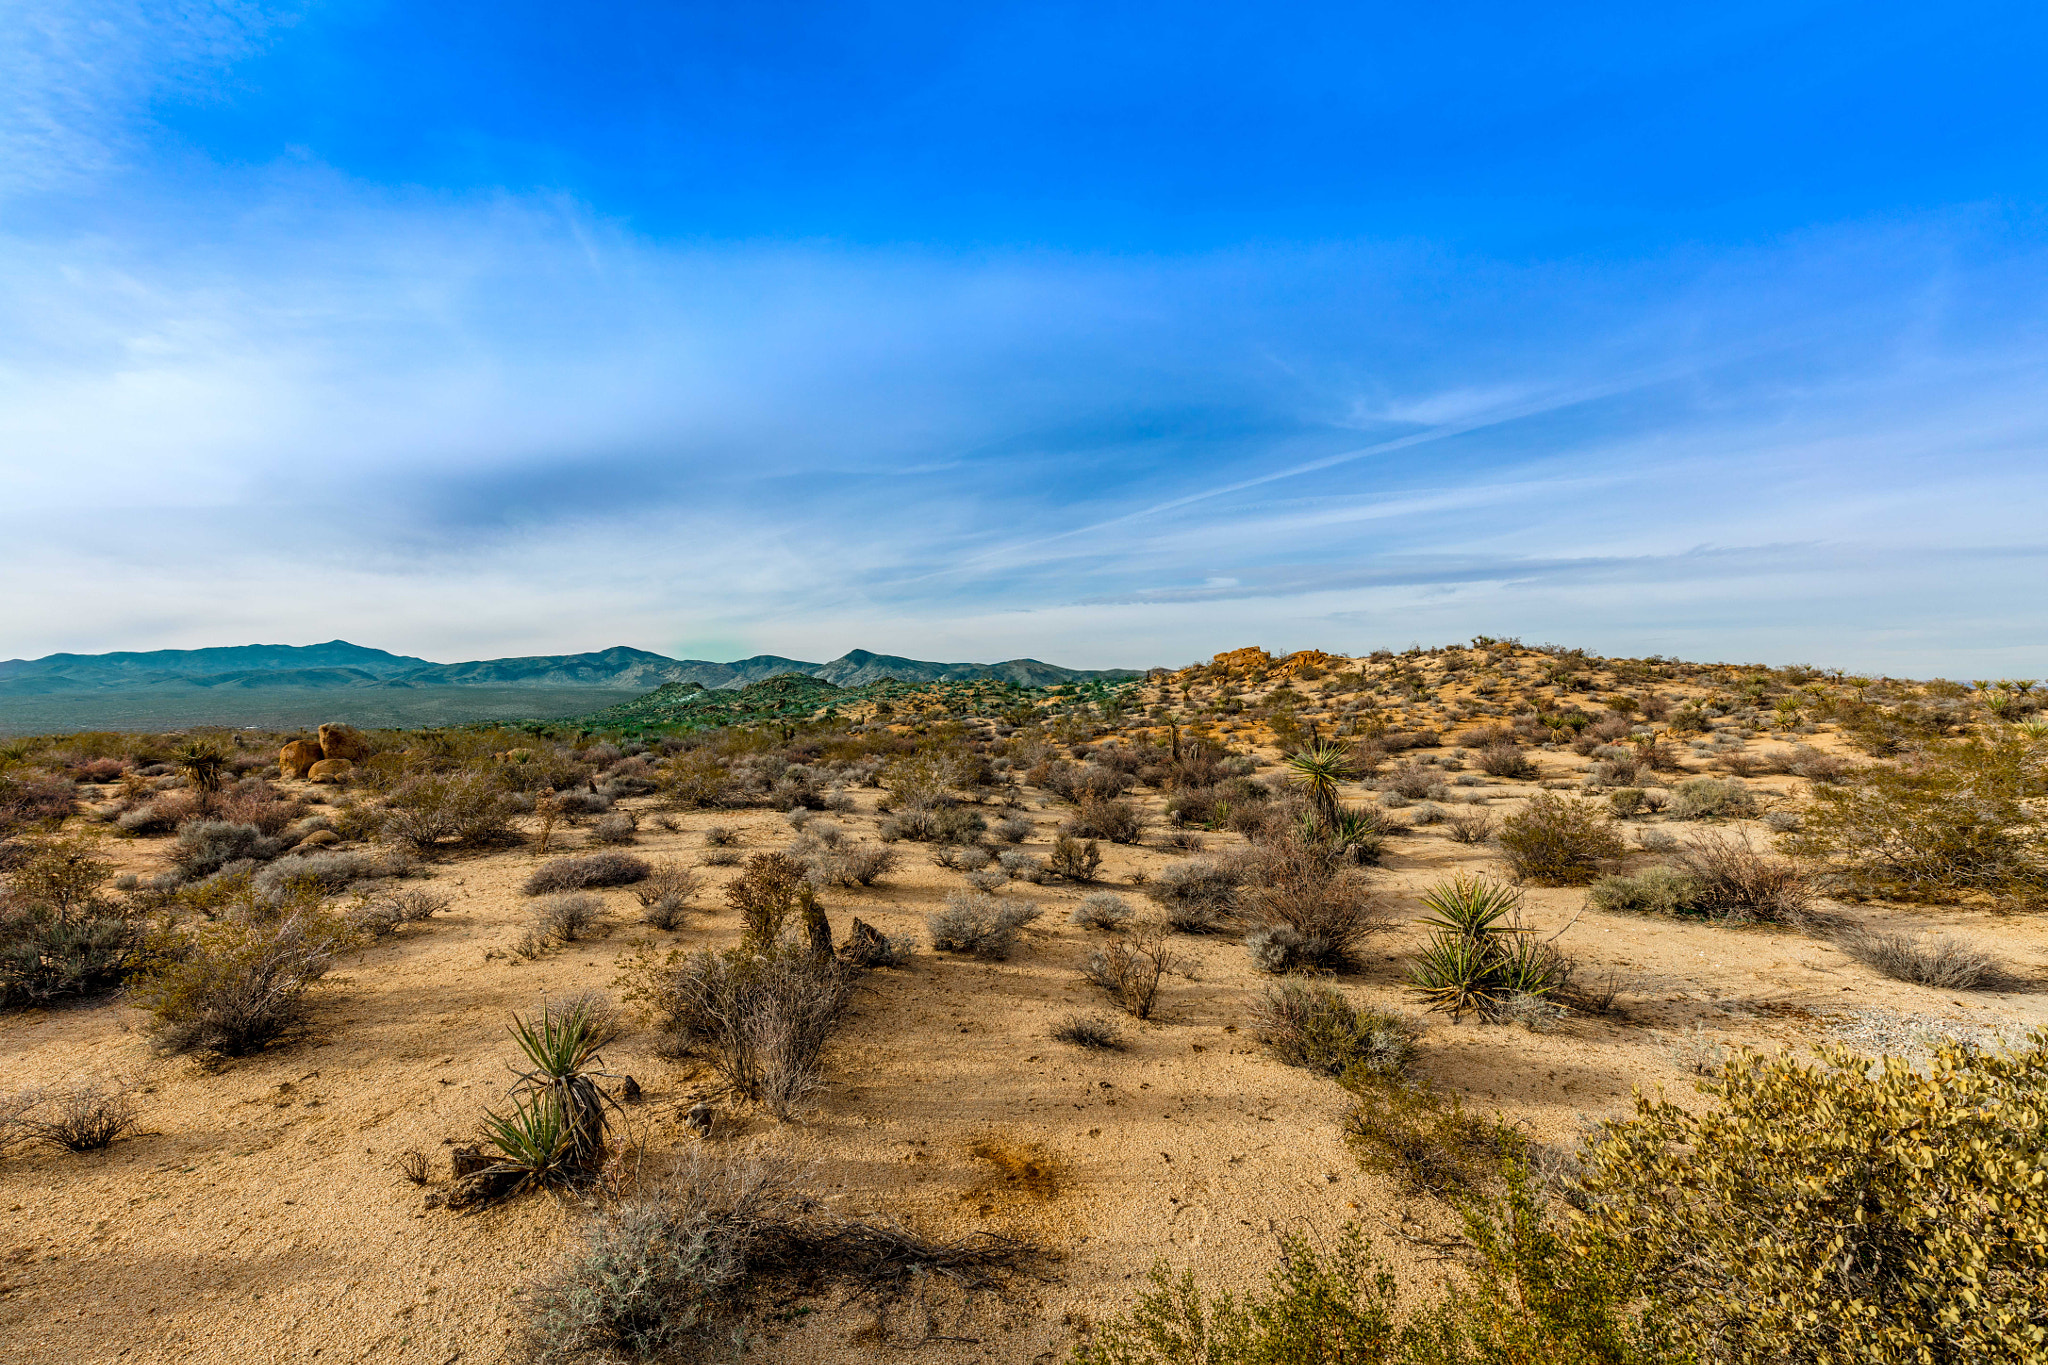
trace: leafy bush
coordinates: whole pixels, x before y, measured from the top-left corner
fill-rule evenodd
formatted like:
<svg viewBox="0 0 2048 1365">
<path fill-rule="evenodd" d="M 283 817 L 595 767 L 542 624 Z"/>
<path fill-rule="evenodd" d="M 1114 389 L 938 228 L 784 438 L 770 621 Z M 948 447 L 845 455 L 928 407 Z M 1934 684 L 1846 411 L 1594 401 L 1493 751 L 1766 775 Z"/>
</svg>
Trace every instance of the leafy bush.
<svg viewBox="0 0 2048 1365">
<path fill-rule="evenodd" d="M 1802 828 L 1784 841 L 1787 852 L 1828 865 L 1830 888 L 1845 896 L 1950 904 L 1973 895 L 2011 901 L 2023 909 L 2048 903 L 2048 831 L 2038 803 L 2048 792 L 2048 746 L 2016 737 L 1933 745 L 1907 765 L 1874 764 L 1858 770 L 1841 785 L 1813 787 L 1802 814 Z"/>
<path fill-rule="evenodd" d="M 1599 878 L 1587 888 L 1588 905 L 1608 913 L 1676 915 L 1691 911 L 1696 907 L 1699 888 L 1690 876 L 1676 868 L 1658 865 L 1631 875 L 1616 874 Z"/>
<path fill-rule="evenodd" d="M 1579 885 L 1592 881 L 1605 865 L 1622 857 L 1627 849 L 1610 816 L 1595 802 L 1544 793 L 1531 796 L 1522 809 L 1504 819 L 1496 840 L 1515 877 L 1542 885 Z"/>
<path fill-rule="evenodd" d="M 285 847 L 281 841 L 267 837 L 255 825 L 196 819 L 180 828 L 170 856 L 172 862 L 187 878 L 198 879 L 211 875 L 231 863 L 247 860 L 263 861 L 275 857 Z"/>
<path fill-rule="evenodd" d="M 1355 1066 L 1370 1074 L 1404 1076 L 1413 1058 L 1421 1025 L 1404 1017 L 1373 1010 L 1361 1011 L 1330 985 L 1291 980 L 1268 988 L 1253 1006 L 1254 1035 L 1280 1062 L 1336 1077 Z"/>
<path fill-rule="evenodd" d="M 1948 990 L 1999 990 L 2010 986 L 2013 976 L 1996 957 L 1967 940 L 1951 935 L 1918 935 L 1896 932 L 1862 930 L 1846 934 L 1836 940 L 1838 946 L 1854 959 L 1893 979 Z"/>
<path fill-rule="evenodd" d="M 1696 820 L 1752 817 L 1756 811 L 1754 796 L 1737 780 L 1731 779 L 1724 781 L 1708 777 L 1694 777 L 1681 782 L 1674 787 L 1670 810 L 1671 819 Z"/>
<path fill-rule="evenodd" d="M 306 896 L 277 909 L 255 899 L 252 888 L 219 919 L 194 929 L 172 930 L 152 967 L 136 982 L 135 997 L 154 1017 L 150 1027 L 157 1047 L 174 1052 L 203 1051 L 225 1056 L 245 1056 L 294 1033 L 305 1023 L 305 994 L 322 980 L 338 956 L 356 940 L 340 916 Z"/>
<path fill-rule="evenodd" d="M 634 855 L 609 851 L 577 857 L 554 859 L 535 869 L 522 884 L 523 894 L 533 896 L 590 888 L 630 885 L 646 879 L 653 870 L 645 860 Z"/>
<path fill-rule="evenodd" d="M 1120 936 L 1092 953 L 1083 968 L 1084 979 L 1101 990 L 1126 1013 L 1138 1019 L 1149 1018 L 1155 1006 L 1162 976 L 1174 966 L 1173 953 L 1166 947 L 1164 934 L 1157 930 Z"/>
<path fill-rule="evenodd" d="M 507 793 L 485 771 L 457 771 L 416 776 L 401 782 L 388 797 L 381 825 L 386 836 L 425 852 L 448 840 L 463 846 L 485 846 L 512 842 L 516 837 L 510 823 L 514 808 Z"/>
<path fill-rule="evenodd" d="M 1085 883 L 1093 880 L 1100 867 L 1102 856 L 1099 844 L 1095 839 L 1084 841 L 1062 833 L 1056 840 L 1047 861 L 1047 871 L 1068 881 Z"/>
<path fill-rule="evenodd" d="M 927 924 L 934 949 L 997 960 L 1005 959 L 1014 947 L 1020 929 L 1038 918 L 1042 913 L 1037 907 L 1005 901 L 988 893 L 956 890 L 948 893 L 942 909 L 927 916 Z"/>
<path fill-rule="evenodd" d="M 142 924 L 128 906 L 107 899 L 103 893 L 113 870 L 91 838 L 47 837 L 23 841 L 11 850 L 14 859 L 0 903 L 0 1009 L 97 990 L 117 984 L 138 962 L 143 943 Z"/>
<path fill-rule="evenodd" d="M 2048 1161 L 2048 1034 L 2036 1033 L 2024 1049 L 2008 1056 L 1944 1044 L 1924 1075 L 1896 1058 L 1877 1063 L 1829 1048 L 1817 1065 L 1786 1055 L 1739 1054 L 1707 1088 L 1721 1106 L 1699 1114 L 1639 1096 L 1634 1119 L 1612 1123 L 1584 1158 L 1582 1242 L 1635 1269 L 1638 1285 L 1672 1315 L 1682 1342 L 1731 1365 L 1790 1362 L 2032 1360 L 2048 1338 Z"/>
<path fill-rule="evenodd" d="M 1079 927 L 1114 931 L 1121 928 L 1132 918 L 1133 909 L 1122 897 L 1110 892 L 1095 892 L 1084 898 L 1071 913 L 1071 922 Z"/>
</svg>

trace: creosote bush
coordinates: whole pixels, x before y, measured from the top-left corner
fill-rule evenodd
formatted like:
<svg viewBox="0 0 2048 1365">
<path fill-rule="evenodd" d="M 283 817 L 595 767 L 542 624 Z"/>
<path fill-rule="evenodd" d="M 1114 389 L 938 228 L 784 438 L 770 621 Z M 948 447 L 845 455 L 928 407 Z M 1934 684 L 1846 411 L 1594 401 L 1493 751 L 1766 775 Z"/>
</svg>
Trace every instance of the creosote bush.
<svg viewBox="0 0 2048 1365">
<path fill-rule="evenodd" d="M 252 888 L 244 888 L 213 922 L 171 931 L 153 949 L 154 965 L 135 983 L 136 998 L 151 1014 L 155 1045 L 167 1051 L 243 1056 L 293 1034 L 304 1024 L 306 993 L 322 980 L 338 956 L 357 941 L 341 917 L 310 895 L 299 895 L 279 907 L 258 898 Z"/>
<path fill-rule="evenodd" d="M 1623 857 L 1627 848 L 1610 815 L 1599 803 L 1542 792 L 1531 797 L 1521 810 L 1504 818 L 1496 838 L 1504 858 L 1517 878 L 1541 885 L 1584 885 L 1598 876 L 1605 866 Z"/>
</svg>

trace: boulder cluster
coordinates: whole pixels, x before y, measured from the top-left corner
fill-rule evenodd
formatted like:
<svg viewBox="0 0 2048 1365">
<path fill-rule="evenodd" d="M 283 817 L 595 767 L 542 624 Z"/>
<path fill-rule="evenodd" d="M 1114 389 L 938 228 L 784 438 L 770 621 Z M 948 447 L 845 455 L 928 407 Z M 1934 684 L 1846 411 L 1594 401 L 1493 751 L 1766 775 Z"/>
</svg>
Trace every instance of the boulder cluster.
<svg viewBox="0 0 2048 1365">
<path fill-rule="evenodd" d="M 318 727 L 317 740 L 298 739 L 285 744 L 279 751 L 280 776 L 292 778 L 307 778 L 316 783 L 335 782 L 351 772 L 355 764 L 370 756 L 370 747 L 360 732 L 345 724 L 323 724 Z"/>
</svg>

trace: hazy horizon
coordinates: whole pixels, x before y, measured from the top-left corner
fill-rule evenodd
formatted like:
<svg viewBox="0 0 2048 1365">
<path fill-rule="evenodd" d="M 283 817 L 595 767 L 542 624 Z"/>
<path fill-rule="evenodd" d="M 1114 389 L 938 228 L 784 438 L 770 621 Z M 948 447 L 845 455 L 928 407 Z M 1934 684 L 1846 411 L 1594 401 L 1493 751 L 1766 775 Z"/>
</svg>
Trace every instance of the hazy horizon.
<svg viewBox="0 0 2048 1365">
<path fill-rule="evenodd" d="M 2048 15 L 2010 7 L 1744 5 L 1703 13 L 1157 5 L 838 8 L 623 4 L 599 22 L 534 5 L 251 4 L 195 9 L 147 0 L 27 1 L 0 35 L 0 460 L 7 657 L 339 637 L 451 662 L 633 646 L 679 658 L 837 658 L 849 638 L 922 660 L 1042 659 L 1080 668 L 1181 664 L 1241 645 L 1354 651 L 1509 635 L 1621 654 L 1813 664 L 1913 676 L 2047 675 L 2048 228 L 2039 55 Z"/>
</svg>

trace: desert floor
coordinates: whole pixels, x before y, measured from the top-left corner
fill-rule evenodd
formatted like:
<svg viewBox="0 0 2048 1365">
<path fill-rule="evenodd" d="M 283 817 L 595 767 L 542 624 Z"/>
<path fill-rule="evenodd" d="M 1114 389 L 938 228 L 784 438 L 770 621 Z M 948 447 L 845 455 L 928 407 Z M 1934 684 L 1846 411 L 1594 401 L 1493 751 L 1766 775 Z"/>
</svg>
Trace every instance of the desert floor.
<svg viewBox="0 0 2048 1365">
<path fill-rule="evenodd" d="M 143 1131 L 95 1157 L 39 1148 L 0 1162 L 0 1356 L 9 1361 L 412 1361 L 474 1365 L 505 1359 L 522 1323 L 522 1289 L 577 1241 L 587 1206 L 538 1194 L 462 1215 L 435 1206 L 395 1165 L 409 1147 L 427 1152 L 444 1189 L 448 1146 L 469 1140 L 510 1079 L 507 1019 L 548 997 L 610 986 L 635 947 L 719 946 L 736 936 L 717 887 L 734 869 L 709 868 L 699 911 L 676 933 L 644 928 L 629 890 L 607 891 L 611 930 L 528 963 L 504 953 L 525 932 L 531 909 L 517 889 L 537 857 L 516 851 L 434 863 L 428 885 L 455 898 L 451 911 L 367 949 L 319 996 L 311 1038 L 215 1069 L 151 1053 L 140 1012 L 114 998 L 0 1018 L 0 1091 L 112 1075 L 146 1086 Z M 1248 1002 L 1266 985 L 1233 939 L 1175 937 L 1184 975 L 1171 977 L 1157 1018 L 1127 1027 L 1127 1052 L 1087 1053 L 1048 1040 L 1057 1017 L 1103 1007 L 1077 975 L 1095 937 L 1066 918 L 1086 888 L 1015 883 L 1005 892 L 1045 907 L 1011 961 L 985 964 L 920 950 L 906 969 L 873 973 L 854 1022 L 828 1056 L 833 1085 L 796 1124 L 722 1109 L 710 1142 L 784 1144 L 808 1169 L 813 1189 L 838 1210 L 900 1219 L 931 1235 L 987 1228 L 1027 1234 L 1053 1253 L 1043 1280 L 967 1303 L 940 1294 L 878 1314 L 828 1291 L 759 1308 L 753 1358 L 777 1362 L 1062 1360 L 1088 1322 L 1124 1309 L 1156 1259 L 1230 1289 L 1259 1281 L 1283 1232 L 1330 1240 L 1346 1220 L 1359 1220 L 1409 1288 L 1425 1288 L 1445 1272 L 1403 1237 L 1451 1231 L 1444 1208 L 1358 1166 L 1338 1130 L 1349 1097 L 1332 1082 L 1268 1060 L 1247 1035 Z M 1883 979 L 1818 938 L 1780 930 L 1613 917 L 1585 909 L 1582 890 L 1528 890 L 1526 915 L 1592 972 L 1624 978 L 1618 1016 L 1574 1019 L 1552 1033 L 1431 1018 L 1418 1072 L 1550 1143 L 1569 1144 L 1588 1121 L 1624 1114 L 1639 1091 L 1700 1104 L 1686 1060 L 1704 1045 L 1810 1048 L 1840 1035 L 1910 1051 L 1929 1027 L 1982 1036 L 2048 1024 L 2048 995 L 1935 992 Z M 1498 870 L 1485 848 L 1455 845 L 1437 827 L 1399 836 L 1374 879 L 1391 921 L 1368 971 L 1336 982 L 1361 1003 L 1412 1009 L 1399 982 L 1422 887 L 1457 869 Z M 646 1089 L 629 1127 L 650 1166 L 701 1140 L 681 1120 L 712 1077 L 654 1056 L 648 1034 L 628 1034 L 606 1057 Z M 929 864 L 925 846 L 903 843 L 901 867 L 880 886 L 826 898 L 837 931 L 857 915 L 887 933 L 924 936 L 924 916 L 962 876 Z M 2048 936 L 2037 922 L 1964 913 L 1843 909 L 1847 918 L 1965 932 L 2033 975 L 2048 967 Z M 672 832 L 646 826 L 636 852 L 697 863 L 712 823 L 741 828 L 744 853 L 783 847 L 792 832 L 780 813 L 683 815 Z M 1147 907 L 1130 877 L 1181 856 L 1156 846 L 1108 847 L 1101 884 Z M 126 871 L 159 871 L 162 841 L 113 843 Z M 1062 812 L 1032 795 L 1033 849 L 1042 853 Z M 860 812 L 823 818 L 868 837 L 876 792 L 858 792 Z M 1545 778 L 1571 778 L 1584 760 L 1544 751 Z M 1499 814 L 1530 787 L 1482 788 Z"/>
</svg>

